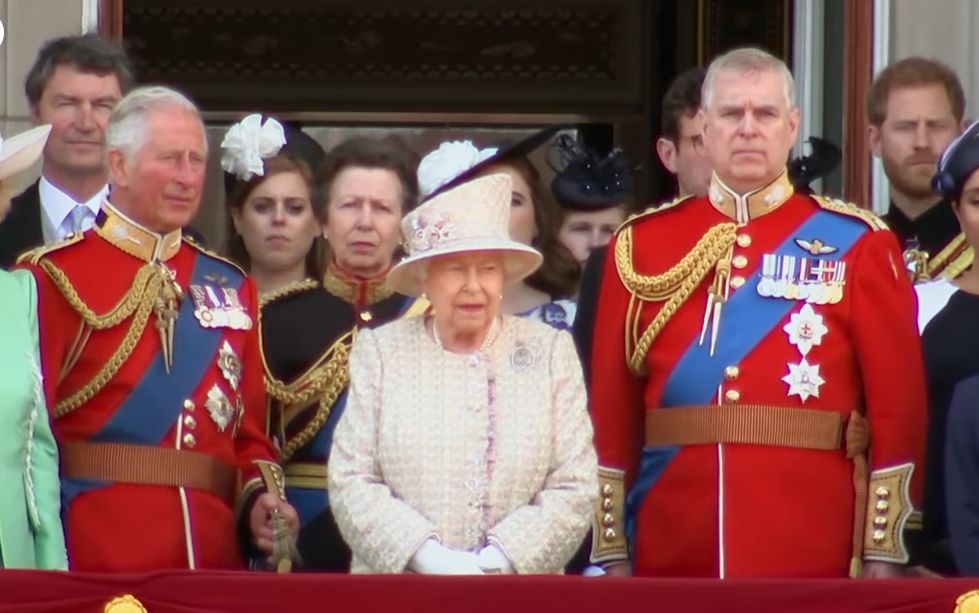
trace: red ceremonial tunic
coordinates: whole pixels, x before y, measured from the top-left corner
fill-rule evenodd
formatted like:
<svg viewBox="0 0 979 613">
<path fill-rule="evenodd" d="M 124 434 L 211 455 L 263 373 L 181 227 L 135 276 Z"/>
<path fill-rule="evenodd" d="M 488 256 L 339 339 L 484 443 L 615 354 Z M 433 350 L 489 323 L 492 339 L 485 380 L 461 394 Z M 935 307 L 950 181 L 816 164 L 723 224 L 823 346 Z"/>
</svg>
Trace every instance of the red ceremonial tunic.
<svg viewBox="0 0 979 613">
<path fill-rule="evenodd" d="M 867 560 L 906 562 L 901 531 L 908 517 L 898 518 L 902 500 L 918 500 L 926 423 L 926 396 L 913 293 L 896 240 L 872 215 L 850 206 L 795 194 L 784 174 L 778 181 L 746 197 L 737 197 L 714 178 L 710 196 L 680 201 L 627 223 L 611 243 L 601 290 L 594 341 L 592 409 L 604 486 L 593 558 L 599 562 L 626 559 L 625 536 L 635 575 L 669 577 L 845 577 L 854 555 L 854 520 L 866 511 L 855 506 L 854 463 L 843 448 L 830 450 L 741 443 L 648 445 L 645 420 L 648 413 L 695 406 L 800 408 L 848 415 L 859 410 L 869 421 L 869 482 L 862 485 L 870 500 L 867 535 L 874 546 L 861 554 Z M 630 348 L 670 302 L 671 293 L 645 300 L 633 300 L 623 269 L 648 277 L 664 274 L 697 249 L 691 265 L 705 262 L 706 273 L 639 355 L 640 374 L 628 366 Z M 700 243 L 715 228 L 720 258 L 727 258 L 730 278 L 718 286 L 728 295 L 717 319 L 705 315 L 709 290 L 717 284 L 716 261 Z M 827 292 L 838 281 L 843 292 L 836 302 L 800 299 L 775 286 L 782 277 L 809 292 Z M 627 232 L 632 243 L 628 250 L 618 248 Z M 881 481 L 894 472 L 898 481 Z M 638 324 L 628 317 L 638 312 Z"/>
<path fill-rule="evenodd" d="M 94 229 L 58 245 L 36 251 L 23 266 L 32 271 L 38 283 L 41 350 L 46 394 L 53 414 L 52 423 L 58 443 L 94 442 L 152 446 L 197 452 L 236 468 L 250 492 L 261 483 L 255 461 L 274 461 L 277 453 L 264 432 L 267 412 L 257 325 L 257 296 L 254 284 L 238 268 L 182 239 L 179 230 L 164 237 L 146 230 L 106 204 Z M 140 572 L 185 568 L 244 569 L 235 510 L 229 500 L 198 488 L 86 481 L 66 478 L 62 483 L 67 506 L 65 523 L 70 569 L 81 571 Z M 135 327 L 130 354 L 124 341 L 140 311 L 117 322 L 87 323 L 80 313 L 86 309 L 103 320 L 129 296 L 141 292 L 134 284 L 141 270 L 156 258 L 172 271 L 184 294 L 175 326 L 170 372 L 163 369 L 161 338 L 153 310 L 143 328 Z M 232 288 L 238 299 L 235 326 L 250 321 L 249 329 L 205 328 L 194 314 L 195 295 L 225 298 L 224 288 Z M 154 301 L 156 293 L 139 301 Z M 235 361 L 244 371 L 234 373 Z"/>
</svg>

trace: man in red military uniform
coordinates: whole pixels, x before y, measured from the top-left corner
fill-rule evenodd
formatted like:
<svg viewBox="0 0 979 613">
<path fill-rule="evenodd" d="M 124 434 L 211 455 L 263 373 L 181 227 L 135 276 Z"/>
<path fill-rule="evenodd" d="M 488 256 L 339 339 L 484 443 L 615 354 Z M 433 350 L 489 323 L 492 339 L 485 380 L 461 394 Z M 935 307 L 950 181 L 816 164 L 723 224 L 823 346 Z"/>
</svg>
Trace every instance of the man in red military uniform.
<svg viewBox="0 0 979 613">
<path fill-rule="evenodd" d="M 797 135 L 800 115 L 793 102 L 794 82 L 785 64 L 761 50 L 741 48 L 716 59 L 703 86 L 704 146 L 715 172 L 707 196 L 682 199 L 629 220 L 612 242 L 600 295 L 594 344 L 592 406 L 602 481 L 591 558 L 610 574 L 674 577 L 897 577 L 907 559 L 902 533 L 909 523 L 921 522 L 912 505 L 919 494 L 926 408 L 923 368 L 916 328 L 914 296 L 895 237 L 871 214 L 848 204 L 795 193 L 784 168 Z"/>
<path fill-rule="evenodd" d="M 21 262 L 37 277 L 45 389 L 61 451 L 69 565 L 73 570 L 138 572 L 177 568 L 244 569 L 243 547 L 239 544 L 239 521 L 262 551 L 273 553 L 272 516 L 281 542 L 284 523 L 297 530 L 296 514 L 283 498 L 275 448 L 264 434 L 266 404 L 258 336 L 256 288 L 240 269 L 186 241 L 180 234 L 198 210 L 204 180 L 206 145 L 203 125 L 194 105 L 176 91 L 158 87 L 137 89 L 122 100 L 109 122 L 106 136 L 112 191 L 92 230 L 27 254 Z"/>
</svg>

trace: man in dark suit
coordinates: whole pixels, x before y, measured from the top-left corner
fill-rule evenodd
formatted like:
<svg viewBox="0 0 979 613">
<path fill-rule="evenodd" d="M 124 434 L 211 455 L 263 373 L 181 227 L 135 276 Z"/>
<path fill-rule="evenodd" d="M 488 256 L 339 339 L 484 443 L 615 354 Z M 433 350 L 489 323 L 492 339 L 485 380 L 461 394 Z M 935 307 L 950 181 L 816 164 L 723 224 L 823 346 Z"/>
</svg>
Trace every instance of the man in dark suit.
<svg viewBox="0 0 979 613">
<path fill-rule="evenodd" d="M 25 251 L 44 244 L 60 241 L 70 232 L 87 230 L 93 223 L 108 190 L 104 148 L 105 128 L 111 113 L 124 94 L 134 85 L 134 75 L 128 58 L 119 46 L 94 34 L 51 39 L 42 46 L 25 82 L 25 90 L 34 124 L 51 124 L 52 130 L 44 152 L 41 179 L 13 201 L 11 212 L 0 226 L 0 267 L 7 268 Z"/>
</svg>

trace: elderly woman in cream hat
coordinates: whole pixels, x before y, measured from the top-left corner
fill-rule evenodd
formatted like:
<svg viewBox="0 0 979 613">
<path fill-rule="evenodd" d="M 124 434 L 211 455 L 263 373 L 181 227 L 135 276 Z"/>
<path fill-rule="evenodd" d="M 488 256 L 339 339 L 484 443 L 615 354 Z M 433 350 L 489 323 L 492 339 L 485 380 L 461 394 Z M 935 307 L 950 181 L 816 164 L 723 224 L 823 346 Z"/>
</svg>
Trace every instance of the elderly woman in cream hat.
<svg viewBox="0 0 979 613">
<path fill-rule="evenodd" d="M 0 568 L 67 569 L 67 560 L 60 511 L 60 487 L 57 449 L 49 422 L 40 371 L 36 287 L 29 271 L 18 270 L 13 272 L 0 271 L 0 387 L 0 484 Z M 5 215 L 18 189 L 24 187 L 22 177 L 42 154 L 51 126 L 41 126 L 0 143 L 0 220 Z"/>
<path fill-rule="evenodd" d="M 350 359 L 351 384 L 347 408 L 334 435 L 329 472 L 329 491 L 337 523 L 353 554 L 352 573 L 521 574 L 561 573 L 586 534 L 598 490 L 596 459 L 580 366 L 570 335 L 545 324 L 499 313 L 504 286 L 529 276 L 542 262 L 538 251 L 509 239 L 508 224 L 512 188 L 510 177 L 498 173 L 469 181 L 435 195 L 403 219 L 402 227 L 408 254 L 389 274 L 389 284 L 403 295 L 426 295 L 433 307 L 430 316 L 404 320 L 358 333 Z"/>
</svg>

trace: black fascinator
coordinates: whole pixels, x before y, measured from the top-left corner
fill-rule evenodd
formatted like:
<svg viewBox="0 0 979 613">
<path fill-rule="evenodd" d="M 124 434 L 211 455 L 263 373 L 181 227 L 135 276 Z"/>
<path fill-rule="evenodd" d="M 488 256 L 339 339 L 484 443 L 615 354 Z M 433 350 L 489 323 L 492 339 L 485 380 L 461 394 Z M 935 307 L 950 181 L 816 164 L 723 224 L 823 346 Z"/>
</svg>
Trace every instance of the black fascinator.
<svg viewBox="0 0 979 613">
<path fill-rule="evenodd" d="M 604 157 L 578 142 L 571 135 L 563 134 L 558 137 L 553 145 L 548 161 L 556 175 L 551 184 L 551 191 L 560 207 L 581 211 L 600 211 L 620 205 L 632 195 L 634 167 L 629 166 L 620 149 L 616 148 Z"/>
<path fill-rule="evenodd" d="M 842 151 L 833 143 L 824 139 L 816 137 L 811 137 L 807 140 L 812 149 L 812 154 L 791 160 L 788 164 L 788 171 L 789 179 L 796 188 L 802 191 L 811 192 L 810 183 L 827 176 L 839 165 L 842 159 Z"/>
</svg>

